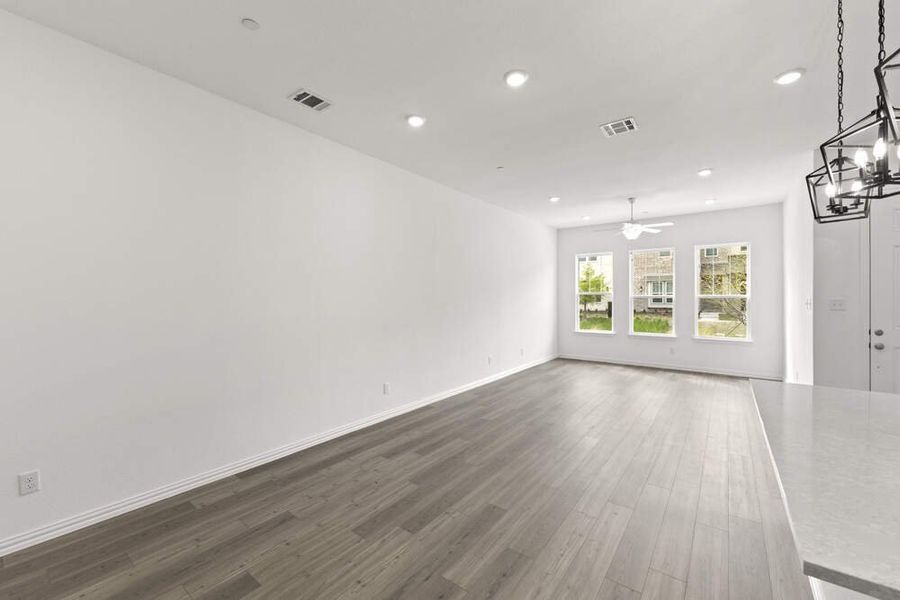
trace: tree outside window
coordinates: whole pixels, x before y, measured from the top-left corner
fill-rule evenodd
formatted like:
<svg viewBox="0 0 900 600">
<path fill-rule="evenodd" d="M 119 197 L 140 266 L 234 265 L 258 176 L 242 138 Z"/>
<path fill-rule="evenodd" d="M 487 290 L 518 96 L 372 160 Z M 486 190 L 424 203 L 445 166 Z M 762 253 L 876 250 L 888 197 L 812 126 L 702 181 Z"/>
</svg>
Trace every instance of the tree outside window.
<svg viewBox="0 0 900 600">
<path fill-rule="evenodd" d="M 750 283 L 749 279 L 750 249 L 748 244 L 734 243 L 699 247 L 696 254 L 697 290 L 697 301 L 695 317 L 695 333 L 698 337 L 718 339 L 748 340 L 750 336 L 749 306 L 750 298 Z"/>
<path fill-rule="evenodd" d="M 612 253 L 598 253 L 592 254 L 580 255 L 576 257 L 577 278 L 577 288 L 579 308 L 576 326 L 576 331 L 601 332 L 613 333 L 613 258 Z"/>
</svg>

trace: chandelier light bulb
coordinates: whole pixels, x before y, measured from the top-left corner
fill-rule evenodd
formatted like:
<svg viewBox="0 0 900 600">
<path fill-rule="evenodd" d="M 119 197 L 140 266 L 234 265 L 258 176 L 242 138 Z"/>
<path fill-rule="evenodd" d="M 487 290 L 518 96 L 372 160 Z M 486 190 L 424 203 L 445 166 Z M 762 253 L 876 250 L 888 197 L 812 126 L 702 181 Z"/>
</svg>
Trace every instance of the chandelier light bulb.
<svg viewBox="0 0 900 600">
<path fill-rule="evenodd" d="M 898 145 L 897 148 L 897 156 L 899 160 L 900 158 L 900 145 Z"/>
<path fill-rule="evenodd" d="M 827 196 L 831 198 L 835 197 L 837 190 L 836 186 L 832 183 L 828 183 L 825 187 L 825 191 Z"/>
<path fill-rule="evenodd" d="M 876 160 L 880 160 L 885 157 L 887 151 L 887 147 L 883 138 L 879 138 L 876 142 L 873 148 L 873 154 Z"/>
<path fill-rule="evenodd" d="M 853 182 L 851 189 L 854 193 L 859 193 L 862 189 L 862 182 L 858 180 Z"/>
<path fill-rule="evenodd" d="M 865 150 L 859 148 L 854 155 L 854 161 L 857 166 L 861 169 L 865 167 L 868 161 L 868 156 Z M 877 143 L 876 146 L 877 149 Z"/>
</svg>

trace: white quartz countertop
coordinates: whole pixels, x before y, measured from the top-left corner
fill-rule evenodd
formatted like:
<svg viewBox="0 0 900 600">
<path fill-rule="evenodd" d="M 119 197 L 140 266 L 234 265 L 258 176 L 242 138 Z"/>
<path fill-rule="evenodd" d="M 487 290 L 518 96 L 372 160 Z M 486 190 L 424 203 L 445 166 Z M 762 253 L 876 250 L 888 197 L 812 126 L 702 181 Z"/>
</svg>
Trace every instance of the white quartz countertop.
<svg viewBox="0 0 900 600">
<path fill-rule="evenodd" d="M 807 575 L 881 599 L 900 600 L 900 395 L 753 380 L 752 385 L 761 419 L 782 487 L 796 543 Z"/>
</svg>

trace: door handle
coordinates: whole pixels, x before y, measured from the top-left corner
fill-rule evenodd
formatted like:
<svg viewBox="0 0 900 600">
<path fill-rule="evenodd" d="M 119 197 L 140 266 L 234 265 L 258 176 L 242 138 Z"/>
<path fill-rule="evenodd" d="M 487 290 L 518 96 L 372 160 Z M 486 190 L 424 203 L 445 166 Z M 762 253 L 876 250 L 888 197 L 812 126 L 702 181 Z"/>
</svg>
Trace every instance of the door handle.
<svg viewBox="0 0 900 600">
<path fill-rule="evenodd" d="M 883 343 L 875 343 L 873 347 L 877 350 L 883 350 L 885 347 Z"/>
<path fill-rule="evenodd" d="M 875 336 L 882 336 L 884 332 L 880 329 L 877 329 L 873 332 Z"/>
</svg>

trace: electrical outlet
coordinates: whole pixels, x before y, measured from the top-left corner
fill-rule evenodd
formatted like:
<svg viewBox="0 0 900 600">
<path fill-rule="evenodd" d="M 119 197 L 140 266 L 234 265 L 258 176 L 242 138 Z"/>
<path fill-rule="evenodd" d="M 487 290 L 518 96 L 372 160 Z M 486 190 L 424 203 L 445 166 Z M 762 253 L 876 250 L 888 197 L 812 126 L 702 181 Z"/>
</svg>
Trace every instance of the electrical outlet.
<svg viewBox="0 0 900 600">
<path fill-rule="evenodd" d="M 22 496 L 38 492 L 41 488 L 40 481 L 40 475 L 39 471 L 30 471 L 32 472 L 23 473 L 18 475 L 19 493 Z"/>
<path fill-rule="evenodd" d="M 386 382 L 384 383 L 383 384 L 383 395 L 390 395 L 391 392 L 390 383 Z"/>
</svg>

